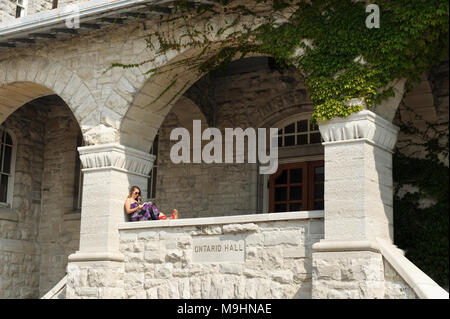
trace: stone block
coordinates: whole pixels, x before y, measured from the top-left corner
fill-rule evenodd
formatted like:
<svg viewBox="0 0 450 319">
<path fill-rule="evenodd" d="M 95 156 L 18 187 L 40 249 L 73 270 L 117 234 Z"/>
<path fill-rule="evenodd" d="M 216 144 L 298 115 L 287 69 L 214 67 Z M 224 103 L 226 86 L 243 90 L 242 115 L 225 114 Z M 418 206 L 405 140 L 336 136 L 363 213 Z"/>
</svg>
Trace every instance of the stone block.
<svg viewBox="0 0 450 319">
<path fill-rule="evenodd" d="M 164 263 L 166 264 L 160 264 L 156 265 L 155 270 L 155 278 L 161 278 L 165 279 L 170 278 L 172 277 L 173 265 L 169 263 Z"/>
<path fill-rule="evenodd" d="M 293 283 L 293 275 L 291 271 L 289 270 L 276 270 L 271 272 L 271 279 L 280 283 L 288 284 Z"/>
<path fill-rule="evenodd" d="M 304 246 L 299 246 L 295 247 L 289 247 L 283 248 L 283 258 L 302 258 L 306 257 L 305 248 Z"/>
<path fill-rule="evenodd" d="M 153 250 L 151 251 L 145 251 L 144 254 L 144 259 L 146 262 L 157 263 L 161 263 L 165 261 L 165 255 L 166 255 L 164 250 Z"/>
<path fill-rule="evenodd" d="M 245 224 L 231 224 L 225 225 L 222 227 L 222 231 L 224 234 L 228 233 L 232 233 L 251 232 L 255 232 L 259 231 L 259 226 L 253 223 L 247 223 Z"/>
<path fill-rule="evenodd" d="M 299 230 L 295 231 L 296 230 L 291 230 L 289 231 L 282 231 L 274 232 L 276 231 L 270 232 L 264 232 L 264 246 L 271 246 L 283 244 L 295 245 L 299 245 L 302 244 L 303 237 L 303 233 Z"/>
<path fill-rule="evenodd" d="M 238 264 L 233 264 L 231 263 L 227 264 L 225 263 L 220 265 L 220 272 L 226 274 L 233 274 L 238 275 L 242 274 L 242 266 Z"/>
</svg>

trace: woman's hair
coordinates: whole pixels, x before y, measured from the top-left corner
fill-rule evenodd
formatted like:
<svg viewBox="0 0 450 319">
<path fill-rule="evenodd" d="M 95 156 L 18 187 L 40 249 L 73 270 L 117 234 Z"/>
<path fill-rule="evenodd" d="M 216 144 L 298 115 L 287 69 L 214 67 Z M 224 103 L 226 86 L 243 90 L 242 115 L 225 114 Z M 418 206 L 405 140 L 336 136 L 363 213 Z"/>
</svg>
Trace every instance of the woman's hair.
<svg viewBox="0 0 450 319">
<path fill-rule="evenodd" d="M 137 189 L 139 192 L 140 193 L 137 199 L 140 204 L 142 202 L 141 191 L 139 187 L 137 186 L 132 186 L 129 193 L 128 198 L 131 198 L 133 194 L 133 192 Z"/>
</svg>

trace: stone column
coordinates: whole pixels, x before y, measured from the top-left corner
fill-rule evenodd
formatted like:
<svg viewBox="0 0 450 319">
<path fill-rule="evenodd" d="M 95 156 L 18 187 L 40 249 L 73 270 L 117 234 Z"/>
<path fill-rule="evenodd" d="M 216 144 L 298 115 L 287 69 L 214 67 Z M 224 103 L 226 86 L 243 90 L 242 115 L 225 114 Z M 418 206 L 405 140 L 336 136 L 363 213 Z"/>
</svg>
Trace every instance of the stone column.
<svg viewBox="0 0 450 319">
<path fill-rule="evenodd" d="M 384 298 L 384 278 L 383 261 L 376 242 L 376 237 L 392 242 L 393 236 L 393 192 L 392 169 L 392 151 L 397 139 L 398 127 L 367 109 L 346 118 L 333 119 L 319 124 L 324 143 L 325 161 L 325 204 L 324 239 L 313 245 L 313 298 Z"/>
<path fill-rule="evenodd" d="M 147 153 L 118 144 L 108 144 L 88 146 L 78 148 L 83 169 L 83 188 L 80 233 L 80 250 L 69 256 L 67 292 L 67 298 L 87 297 L 102 298 L 120 298 L 123 290 L 120 286 L 123 282 L 123 265 L 124 257 L 119 250 L 119 239 L 118 224 L 126 220 L 126 214 L 124 210 L 124 203 L 131 185 L 138 185 L 144 195 L 147 189 L 147 179 L 155 157 Z"/>
</svg>

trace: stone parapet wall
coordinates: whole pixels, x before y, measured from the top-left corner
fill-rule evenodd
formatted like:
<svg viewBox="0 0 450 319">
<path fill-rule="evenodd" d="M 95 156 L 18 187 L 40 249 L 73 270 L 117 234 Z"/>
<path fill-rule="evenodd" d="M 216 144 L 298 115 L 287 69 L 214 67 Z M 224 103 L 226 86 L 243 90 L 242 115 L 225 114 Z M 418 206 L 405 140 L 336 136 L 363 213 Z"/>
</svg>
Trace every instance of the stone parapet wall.
<svg viewBox="0 0 450 319">
<path fill-rule="evenodd" d="M 382 298 L 384 294 L 384 281 L 382 255 L 378 253 L 369 251 L 338 251 L 334 252 L 320 252 L 314 253 L 313 262 L 313 284 L 313 299 L 373 299 Z"/>
<path fill-rule="evenodd" d="M 323 219 L 319 218 L 323 213 L 318 211 L 314 212 L 269 214 L 213 218 L 185 219 L 175 221 L 139 222 L 120 225 L 120 250 L 125 256 L 123 280 L 124 284 L 124 298 L 294 298 L 311 298 L 311 245 L 323 238 Z M 238 244 L 243 250 L 243 256 L 238 257 L 230 255 L 220 262 L 210 261 L 220 255 L 218 254 L 207 262 L 194 252 L 199 243 L 216 243 L 220 241 Z M 85 282 L 88 287 L 92 278 L 88 275 Z"/>
<path fill-rule="evenodd" d="M 389 263 L 379 251 L 330 251 L 328 252 L 315 252 L 313 259 L 313 299 L 416 299 L 417 295 L 414 291 Z"/>
</svg>

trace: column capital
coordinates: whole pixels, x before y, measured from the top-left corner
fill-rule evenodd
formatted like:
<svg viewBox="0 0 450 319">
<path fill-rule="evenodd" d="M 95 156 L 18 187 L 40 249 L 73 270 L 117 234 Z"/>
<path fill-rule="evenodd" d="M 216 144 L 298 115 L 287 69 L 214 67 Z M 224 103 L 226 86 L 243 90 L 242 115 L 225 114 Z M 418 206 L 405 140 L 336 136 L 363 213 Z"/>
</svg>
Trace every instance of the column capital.
<svg viewBox="0 0 450 319">
<path fill-rule="evenodd" d="M 156 156 L 133 148 L 116 143 L 109 143 L 107 144 L 103 144 L 78 147 L 78 151 L 80 155 L 80 159 L 83 167 L 83 172 L 108 169 L 113 169 L 145 177 L 147 177 L 153 165 Z"/>
<path fill-rule="evenodd" d="M 391 153 L 396 143 L 399 128 L 387 120 L 369 110 L 364 110 L 357 113 L 355 113 L 346 118 L 336 118 L 326 121 L 319 121 L 319 128 L 324 141 L 323 145 L 352 142 L 365 141 L 381 148 Z"/>
</svg>

